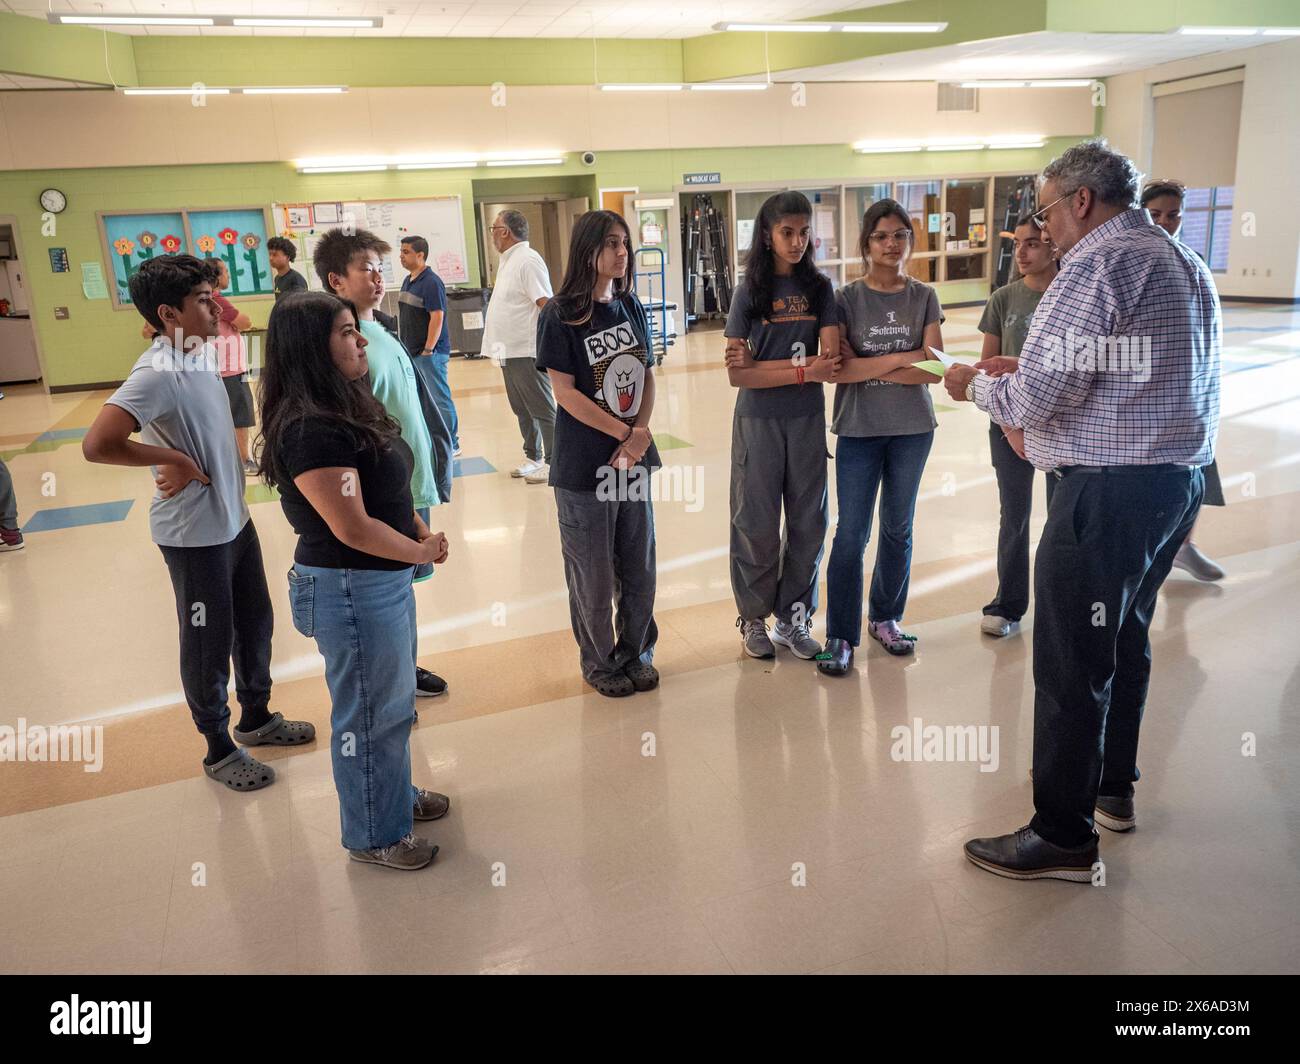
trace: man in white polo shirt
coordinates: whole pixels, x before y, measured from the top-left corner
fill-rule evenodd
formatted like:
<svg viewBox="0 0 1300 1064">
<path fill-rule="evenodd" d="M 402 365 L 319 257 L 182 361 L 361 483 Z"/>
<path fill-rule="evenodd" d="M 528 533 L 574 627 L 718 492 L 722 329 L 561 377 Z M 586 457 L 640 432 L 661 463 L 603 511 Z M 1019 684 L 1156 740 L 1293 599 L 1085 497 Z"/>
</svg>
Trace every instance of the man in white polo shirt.
<svg viewBox="0 0 1300 1064">
<path fill-rule="evenodd" d="M 529 223 L 521 212 L 509 209 L 498 213 L 490 229 L 491 239 L 500 256 L 496 283 L 487 309 L 482 349 L 502 368 L 510 407 L 518 418 L 526 460 L 510 474 L 531 484 L 547 484 L 555 430 L 556 406 L 549 378 L 535 367 L 538 313 L 553 294 L 546 263 L 528 244 Z"/>
</svg>

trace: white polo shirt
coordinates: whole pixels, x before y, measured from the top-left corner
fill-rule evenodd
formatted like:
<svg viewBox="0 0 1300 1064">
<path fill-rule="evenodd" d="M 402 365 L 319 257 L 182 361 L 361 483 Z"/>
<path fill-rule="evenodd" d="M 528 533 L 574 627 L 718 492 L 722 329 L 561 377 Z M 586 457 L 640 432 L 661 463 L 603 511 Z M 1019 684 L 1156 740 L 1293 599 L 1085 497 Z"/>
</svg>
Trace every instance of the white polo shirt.
<svg viewBox="0 0 1300 1064">
<path fill-rule="evenodd" d="M 538 298 L 551 298 L 553 294 L 547 267 L 541 256 L 525 240 L 511 246 L 501 255 L 496 282 L 487 309 L 481 350 L 492 358 L 495 365 L 502 366 L 506 359 L 525 358 L 535 359 L 537 322 L 540 309 L 535 303 Z"/>
</svg>

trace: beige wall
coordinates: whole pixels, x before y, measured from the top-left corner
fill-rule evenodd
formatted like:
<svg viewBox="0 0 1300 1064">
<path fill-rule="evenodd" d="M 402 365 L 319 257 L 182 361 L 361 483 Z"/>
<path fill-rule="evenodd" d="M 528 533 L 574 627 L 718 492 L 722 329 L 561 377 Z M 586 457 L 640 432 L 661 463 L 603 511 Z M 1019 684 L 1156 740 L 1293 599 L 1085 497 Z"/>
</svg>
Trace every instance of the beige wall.
<svg viewBox="0 0 1300 1064">
<path fill-rule="evenodd" d="M 801 107 L 791 85 L 777 85 L 762 93 L 605 93 L 588 86 L 508 87 L 504 106 L 495 106 L 487 88 L 357 89 L 339 97 L 209 96 L 205 107 L 193 107 L 189 97 L 126 97 L 109 92 L 0 92 L 0 169 L 16 170 L 199 163 L 276 161 L 333 155 L 549 149 L 558 151 L 716 148 L 772 145 L 777 152 L 796 145 L 852 142 L 861 139 L 948 137 L 1009 134 L 1084 136 L 1095 128 L 1089 90 L 984 93 L 980 113 L 938 113 L 934 83 L 806 84 L 806 101 Z"/>
<path fill-rule="evenodd" d="M 1116 147 L 1130 155 L 1144 173 L 1150 172 L 1154 112 L 1150 91 L 1152 84 L 1237 67 L 1245 67 L 1236 165 L 1234 220 L 1227 273 L 1218 278 L 1221 296 L 1300 299 L 1300 165 L 1300 116 L 1296 115 L 1300 92 L 1300 40 L 1289 40 L 1260 47 L 1167 64 L 1109 79 L 1101 130 Z M 1194 123 L 1179 134 L 1194 142 L 1202 139 Z M 1213 143 L 1203 143 L 1203 151 L 1219 150 Z"/>
</svg>

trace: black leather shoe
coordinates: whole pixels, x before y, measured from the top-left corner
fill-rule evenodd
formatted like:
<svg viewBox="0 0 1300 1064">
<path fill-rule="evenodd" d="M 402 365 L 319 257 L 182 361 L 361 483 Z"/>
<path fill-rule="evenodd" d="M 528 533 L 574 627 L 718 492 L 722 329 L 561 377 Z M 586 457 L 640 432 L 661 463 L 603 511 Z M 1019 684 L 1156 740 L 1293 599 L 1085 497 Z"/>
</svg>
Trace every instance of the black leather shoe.
<svg viewBox="0 0 1300 1064">
<path fill-rule="evenodd" d="M 1094 818 L 1096 823 L 1112 831 L 1125 832 L 1132 830 L 1136 825 L 1135 805 L 1133 797 L 1126 798 L 1099 796 L 1095 802 Z"/>
<path fill-rule="evenodd" d="M 1098 861 L 1098 836 L 1094 830 L 1092 840 L 1084 846 L 1069 849 L 1056 846 L 1040 836 L 1026 825 L 1012 834 L 995 837 L 972 839 L 965 844 L 965 853 L 974 864 L 997 875 L 1020 880 L 1054 878 L 1075 882 L 1090 883 L 1093 875 L 1092 866 Z"/>
<path fill-rule="evenodd" d="M 445 680 L 433 673 L 417 666 L 416 671 L 416 697 L 436 697 L 447 693 L 448 686 Z"/>
<path fill-rule="evenodd" d="M 825 644 L 823 652 L 817 655 L 815 659 L 819 672 L 831 676 L 845 676 L 853 666 L 854 648 L 848 641 L 840 638 L 828 638 Z"/>
</svg>

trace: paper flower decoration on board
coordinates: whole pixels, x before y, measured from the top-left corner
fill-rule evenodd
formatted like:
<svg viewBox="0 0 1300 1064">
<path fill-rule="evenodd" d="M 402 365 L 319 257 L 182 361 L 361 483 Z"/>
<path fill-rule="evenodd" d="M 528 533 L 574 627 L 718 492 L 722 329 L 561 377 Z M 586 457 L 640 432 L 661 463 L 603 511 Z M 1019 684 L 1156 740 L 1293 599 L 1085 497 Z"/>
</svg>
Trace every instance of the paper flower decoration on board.
<svg viewBox="0 0 1300 1064">
<path fill-rule="evenodd" d="M 157 236 L 153 232 L 145 230 L 141 232 L 138 236 L 139 243 L 143 248 L 148 249 L 152 248 L 157 241 Z"/>
<path fill-rule="evenodd" d="M 212 236 L 208 235 L 203 235 L 197 238 L 196 243 L 197 248 L 202 252 L 206 254 L 210 254 L 215 250 L 216 242 Z"/>
<path fill-rule="evenodd" d="M 122 237 L 114 241 L 114 248 L 120 256 L 129 256 L 136 246 L 129 238 Z"/>
<path fill-rule="evenodd" d="M 238 238 L 238 232 L 228 227 L 219 232 L 218 236 L 222 243 L 228 246 L 233 246 Z"/>
<path fill-rule="evenodd" d="M 252 251 L 259 247 L 261 242 L 259 237 L 254 233 L 250 232 L 244 234 L 241 242 L 246 249 Z"/>
<path fill-rule="evenodd" d="M 160 243 L 164 250 L 169 254 L 176 254 L 179 250 L 181 246 L 181 241 L 177 236 L 169 234 L 161 238 Z"/>
</svg>

